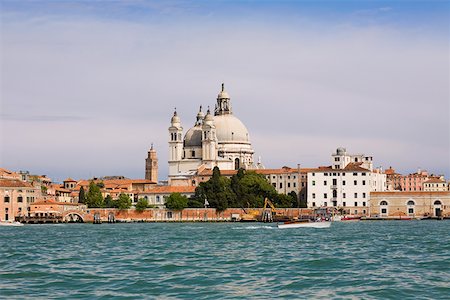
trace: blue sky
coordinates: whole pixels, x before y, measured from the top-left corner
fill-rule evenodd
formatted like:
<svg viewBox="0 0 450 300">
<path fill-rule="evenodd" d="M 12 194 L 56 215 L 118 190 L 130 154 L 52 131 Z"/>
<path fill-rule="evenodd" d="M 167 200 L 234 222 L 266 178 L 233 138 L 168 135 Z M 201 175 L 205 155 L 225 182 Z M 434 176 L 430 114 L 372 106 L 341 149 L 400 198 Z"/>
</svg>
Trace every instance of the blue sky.
<svg viewBox="0 0 450 300">
<path fill-rule="evenodd" d="M 69 176 L 77 178 L 117 174 L 135 178 L 143 177 L 144 160 L 150 143 L 154 141 L 160 160 L 160 178 L 167 176 L 167 129 L 173 109 L 177 106 L 185 131 L 192 125 L 199 105 L 213 106 L 221 83 L 225 82 L 236 114 L 248 128 L 257 156 L 261 156 L 266 167 L 294 166 L 299 163 L 306 167 L 330 164 L 330 153 L 342 145 L 350 152 L 372 154 L 377 166 L 392 166 L 404 174 L 420 168 L 450 176 L 449 39 L 449 3 L 444 1 L 104 1 L 1 1 L 1 147 L 0 166 L 15 170 L 25 169 L 61 180 Z"/>
</svg>

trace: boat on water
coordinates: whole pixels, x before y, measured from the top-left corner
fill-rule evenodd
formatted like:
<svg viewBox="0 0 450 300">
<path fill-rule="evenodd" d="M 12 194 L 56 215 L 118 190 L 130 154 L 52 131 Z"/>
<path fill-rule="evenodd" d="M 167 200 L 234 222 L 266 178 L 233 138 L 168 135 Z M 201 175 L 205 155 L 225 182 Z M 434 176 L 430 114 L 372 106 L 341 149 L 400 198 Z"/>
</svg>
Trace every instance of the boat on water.
<svg viewBox="0 0 450 300">
<path fill-rule="evenodd" d="M 16 221 L 0 221 L 0 226 L 24 226 L 24 224 Z"/>
<path fill-rule="evenodd" d="M 285 222 L 277 225 L 279 229 L 296 228 L 328 228 L 332 225 L 330 221 L 293 221 L 291 222 Z"/>
</svg>

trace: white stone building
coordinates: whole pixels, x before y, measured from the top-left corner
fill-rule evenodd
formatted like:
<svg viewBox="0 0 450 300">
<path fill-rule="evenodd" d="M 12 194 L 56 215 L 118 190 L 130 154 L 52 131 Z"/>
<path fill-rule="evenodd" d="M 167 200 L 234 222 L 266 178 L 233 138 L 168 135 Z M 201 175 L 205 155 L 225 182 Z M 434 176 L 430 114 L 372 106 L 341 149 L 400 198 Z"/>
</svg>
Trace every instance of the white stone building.
<svg viewBox="0 0 450 300">
<path fill-rule="evenodd" d="M 361 155 L 354 155 L 348 154 L 344 148 L 338 148 L 336 153 L 332 154 L 332 166 L 315 168 L 308 171 L 307 180 L 307 199 L 308 207 L 331 207 L 342 208 L 346 214 L 361 215 L 366 215 L 368 212 L 368 204 L 371 191 L 386 191 L 386 175 L 379 170 L 373 170 L 372 157 Z"/>
<path fill-rule="evenodd" d="M 137 192 L 138 199 L 143 198 L 148 201 L 148 204 L 159 208 L 164 208 L 166 200 L 172 193 L 178 193 L 189 198 L 193 197 L 195 193 L 195 186 L 156 186 L 151 189 Z"/>
<path fill-rule="evenodd" d="M 423 183 L 423 191 L 431 192 L 438 191 L 448 191 L 449 189 L 448 185 L 446 181 L 438 178 L 432 178 L 424 182 Z"/>
<path fill-rule="evenodd" d="M 222 83 L 222 89 L 218 95 L 214 115 L 208 110 L 204 116 L 201 106 L 197 116 L 196 121 L 193 127 L 188 130 L 184 136 L 181 124 L 181 120 L 176 111 L 174 112 L 169 129 L 169 181 L 174 180 L 178 178 L 189 177 L 197 171 L 200 166 L 211 169 L 216 166 L 223 170 L 232 170 L 241 168 L 250 169 L 255 169 L 262 168 L 261 163 L 254 164 L 254 151 L 250 142 L 248 130 L 245 126 L 238 118 L 233 116 L 229 94 L 224 90 L 224 86 Z"/>
</svg>

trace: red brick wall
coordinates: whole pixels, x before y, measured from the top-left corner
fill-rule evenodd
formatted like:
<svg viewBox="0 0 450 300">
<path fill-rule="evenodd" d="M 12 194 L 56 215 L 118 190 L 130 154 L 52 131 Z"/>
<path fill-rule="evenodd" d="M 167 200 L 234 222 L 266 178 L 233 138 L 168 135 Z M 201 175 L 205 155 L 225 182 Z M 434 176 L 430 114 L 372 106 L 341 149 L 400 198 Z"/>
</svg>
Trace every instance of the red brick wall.
<svg viewBox="0 0 450 300">
<path fill-rule="evenodd" d="M 99 213 L 103 222 L 107 222 L 109 213 L 113 213 L 116 220 L 131 221 L 181 221 L 230 221 L 232 214 L 237 214 L 242 215 L 246 213 L 240 208 L 230 208 L 218 214 L 215 209 L 211 208 L 206 209 L 202 208 L 189 208 L 181 211 L 174 211 L 166 209 L 147 209 L 143 212 L 139 212 L 133 209 L 126 210 L 110 209 L 87 209 L 88 213 L 83 216 L 85 222 L 93 222 L 94 214 Z M 277 214 L 281 214 L 291 218 L 297 217 L 300 215 L 306 215 L 311 213 L 311 210 L 307 209 L 287 208 L 281 209 L 277 209 Z M 250 209 L 253 211 L 257 210 L 261 212 L 263 209 Z M 173 218 L 168 218 L 171 212 Z"/>
</svg>

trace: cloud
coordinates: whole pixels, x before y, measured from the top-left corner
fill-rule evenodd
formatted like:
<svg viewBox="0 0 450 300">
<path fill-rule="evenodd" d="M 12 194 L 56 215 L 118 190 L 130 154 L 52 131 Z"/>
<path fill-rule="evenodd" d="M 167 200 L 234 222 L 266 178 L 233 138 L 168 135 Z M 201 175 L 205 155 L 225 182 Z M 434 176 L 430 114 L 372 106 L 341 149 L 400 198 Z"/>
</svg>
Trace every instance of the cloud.
<svg viewBox="0 0 450 300">
<path fill-rule="evenodd" d="M 87 18 L 83 19 L 44 17 L 3 23 L 1 49 L 2 144 L 0 165 L 14 169 L 28 169 L 62 178 L 67 176 L 82 177 L 118 174 L 134 177 L 143 177 L 145 155 L 152 141 L 158 152 L 162 177 L 167 176 L 167 130 L 174 106 L 179 111 L 185 131 L 193 125 L 199 104 L 213 106 L 222 81 L 230 94 L 234 112 L 247 126 L 257 155 L 261 155 L 265 164 L 272 167 L 301 164 L 310 167 L 329 163 L 329 154 L 338 146 L 345 146 L 349 152 L 361 152 L 373 155 L 376 164 L 393 166 L 400 170 L 414 170 L 418 165 L 435 173 L 450 171 L 449 152 L 449 109 L 448 38 L 426 35 L 406 29 L 380 25 L 363 27 L 341 24 L 328 28 L 312 23 L 303 27 L 291 22 L 275 24 L 253 18 L 194 22 L 134 22 L 124 20 Z"/>
</svg>

